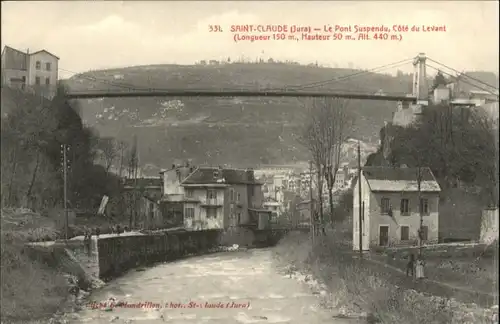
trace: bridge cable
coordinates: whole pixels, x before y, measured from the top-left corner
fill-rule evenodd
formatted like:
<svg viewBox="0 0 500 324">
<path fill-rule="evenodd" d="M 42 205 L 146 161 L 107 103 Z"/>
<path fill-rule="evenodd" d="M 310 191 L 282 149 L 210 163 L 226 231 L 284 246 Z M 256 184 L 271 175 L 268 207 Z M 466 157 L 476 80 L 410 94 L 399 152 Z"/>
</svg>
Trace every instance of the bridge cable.
<svg viewBox="0 0 500 324">
<path fill-rule="evenodd" d="M 311 87 L 320 86 L 328 83 L 332 83 L 346 80 L 353 77 L 359 76 L 364 74 L 373 73 L 377 70 L 393 67 L 396 67 L 393 65 L 400 65 L 408 63 L 409 61 L 413 61 L 414 58 L 411 58 L 388 64 L 367 70 L 358 72 L 343 76 L 332 79 L 321 81 L 311 83 L 302 85 L 291 86 L 285 87 L 287 88 L 291 87 L 292 88 L 297 88 L 301 89 Z M 283 88 L 278 89 L 268 89 L 271 90 L 283 90 Z M 295 90 L 297 89 L 292 89 Z"/>
<path fill-rule="evenodd" d="M 489 93 L 498 97 L 498 94 L 495 93 L 490 90 L 486 89 L 472 83 L 465 81 L 467 80 L 463 80 L 460 82 L 463 82 L 473 87 L 475 87 L 479 89 Z M 426 66 L 436 70 L 437 71 L 441 72 L 451 77 L 456 77 L 450 73 L 443 71 L 440 69 L 428 64 L 426 64 Z"/>
<path fill-rule="evenodd" d="M 431 61 L 444 67 L 448 69 L 453 71 L 461 76 L 464 76 L 468 78 L 484 85 L 492 88 L 493 89 L 498 90 L 500 89 L 496 87 L 478 79 L 470 76 L 446 65 L 437 61 L 432 59 L 433 58 L 427 58 L 427 60 Z"/>
<path fill-rule="evenodd" d="M 115 83 L 111 81 L 101 79 L 90 76 L 84 76 L 77 73 L 74 74 L 76 74 L 75 78 L 82 79 L 90 81 L 102 83 L 113 86 L 118 87 L 124 88 L 128 90 L 132 90 L 138 86 L 135 86 L 125 84 Z M 74 73 L 74 72 L 60 68 L 59 69 L 59 70 L 67 72 Z M 106 89 L 107 92 L 110 89 Z"/>
<path fill-rule="evenodd" d="M 298 88 L 292 90 L 298 90 L 310 87 L 320 86 L 329 83 L 333 83 L 346 80 L 354 77 L 375 72 L 377 70 L 381 70 L 405 64 L 414 59 L 406 59 L 404 60 L 385 65 L 370 69 L 371 70 L 362 71 L 328 80 L 321 81 L 315 82 L 308 84 L 291 86 L 289 87 Z M 91 81 L 103 83 L 109 85 L 127 89 L 128 90 L 153 90 L 153 88 L 148 88 L 142 87 L 135 85 L 123 83 L 119 83 L 90 76 L 83 76 L 79 73 L 65 69 L 59 68 L 59 70 L 76 74 L 76 78 L 85 79 Z M 263 91 L 283 91 L 283 88 L 268 88 Z M 353 92 L 364 93 L 365 91 L 358 90 L 358 91 L 349 90 L 349 92 Z M 109 91 L 109 89 L 102 89 L 103 92 Z M 191 91 L 196 91 L 196 89 L 187 89 Z M 227 89 L 230 90 L 240 90 L 238 89 Z M 196 81 L 199 81 L 203 78 L 201 78 Z M 160 89 L 154 89 L 157 90 L 162 90 Z"/>
<path fill-rule="evenodd" d="M 91 81 L 98 82 L 110 85 L 112 86 L 124 88 L 128 90 L 162 90 L 148 87 L 143 87 L 126 83 L 119 83 L 108 80 L 96 78 L 96 77 L 89 76 L 85 76 L 81 75 L 84 73 L 76 73 L 76 72 L 60 68 L 59 69 L 59 70 L 76 74 L 75 78 L 84 79 Z M 101 89 L 101 91 L 108 91 L 111 89 Z M 203 79 L 203 77 L 202 77 L 195 81 L 197 82 Z M 196 82 L 194 82 L 190 84 L 194 84 Z"/>
</svg>

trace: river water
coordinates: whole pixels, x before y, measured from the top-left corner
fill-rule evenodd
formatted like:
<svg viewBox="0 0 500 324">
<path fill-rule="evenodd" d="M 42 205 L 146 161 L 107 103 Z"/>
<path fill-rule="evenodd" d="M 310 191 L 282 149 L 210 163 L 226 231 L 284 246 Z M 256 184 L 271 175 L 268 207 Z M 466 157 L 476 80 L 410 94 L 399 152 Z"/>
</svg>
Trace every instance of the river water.
<svg viewBox="0 0 500 324">
<path fill-rule="evenodd" d="M 284 273 L 276 267 L 270 250 L 249 250 L 215 254 L 166 263 L 149 268 L 131 271 L 90 295 L 89 302 L 83 310 L 70 316 L 69 323 L 204 323 L 208 324 L 241 323 L 321 323 L 352 324 L 356 321 L 333 318 L 331 312 L 319 306 L 319 298 L 309 287 Z M 109 298 L 115 298 L 115 303 L 123 305 L 110 308 Z"/>
</svg>

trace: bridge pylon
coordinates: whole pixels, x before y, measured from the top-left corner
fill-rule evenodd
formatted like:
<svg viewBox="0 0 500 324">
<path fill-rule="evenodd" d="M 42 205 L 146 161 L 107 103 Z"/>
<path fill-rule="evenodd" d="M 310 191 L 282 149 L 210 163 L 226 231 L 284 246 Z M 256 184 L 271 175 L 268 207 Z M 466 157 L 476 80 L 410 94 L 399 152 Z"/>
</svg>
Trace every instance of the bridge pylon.
<svg viewBox="0 0 500 324">
<path fill-rule="evenodd" d="M 414 69 L 413 78 L 413 88 L 412 92 L 413 96 L 417 98 L 417 104 L 424 105 L 428 105 L 428 87 L 426 71 L 426 53 L 419 53 L 415 58 L 413 62 Z"/>
</svg>

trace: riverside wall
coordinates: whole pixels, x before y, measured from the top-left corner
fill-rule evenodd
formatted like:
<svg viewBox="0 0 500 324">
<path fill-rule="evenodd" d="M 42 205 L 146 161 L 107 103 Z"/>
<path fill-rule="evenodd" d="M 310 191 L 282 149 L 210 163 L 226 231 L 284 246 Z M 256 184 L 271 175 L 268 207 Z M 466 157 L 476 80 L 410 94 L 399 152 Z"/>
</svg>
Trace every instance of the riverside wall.
<svg viewBox="0 0 500 324">
<path fill-rule="evenodd" d="M 101 238 L 97 239 L 99 277 L 104 280 L 118 276 L 122 273 L 135 267 L 160 262 L 170 261 L 193 254 L 201 254 L 206 253 L 219 245 L 221 232 L 220 230 L 207 230 L 201 231 L 183 232 L 185 231 L 143 235 L 118 236 Z"/>
<path fill-rule="evenodd" d="M 60 250 L 78 269 L 71 268 L 70 273 L 83 277 L 89 282 L 98 278 L 106 281 L 119 276 L 125 272 L 136 267 L 144 266 L 160 262 L 171 261 L 191 255 L 197 255 L 207 253 L 221 245 L 228 246 L 235 244 L 246 247 L 262 247 L 271 246 L 277 243 L 287 231 L 261 231 L 241 230 L 233 232 L 225 231 L 218 229 L 198 231 L 181 231 L 140 234 L 128 233 L 120 235 L 103 235 L 98 238 L 94 235 L 89 243 L 80 238 L 65 241 L 31 243 L 29 246 L 38 250 L 34 255 L 42 255 L 39 251 L 46 251 L 43 255 L 48 253 L 54 260 L 59 259 L 53 252 Z"/>
</svg>

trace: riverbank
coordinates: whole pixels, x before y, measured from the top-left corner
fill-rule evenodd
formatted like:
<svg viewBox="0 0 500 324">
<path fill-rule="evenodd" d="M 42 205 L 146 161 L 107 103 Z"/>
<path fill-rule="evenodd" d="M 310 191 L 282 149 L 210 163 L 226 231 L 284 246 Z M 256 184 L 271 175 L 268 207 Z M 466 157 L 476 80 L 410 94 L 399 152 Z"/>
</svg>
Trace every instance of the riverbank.
<svg viewBox="0 0 500 324">
<path fill-rule="evenodd" d="M 30 246 L 26 243 L 48 238 L 56 239 L 58 234 L 52 220 L 27 210 L 2 210 L 1 245 L 1 255 L 2 277 L 0 289 L 2 294 L 0 313 L 3 323 L 48 323 L 53 315 L 78 309 L 78 300 L 83 300 L 90 290 L 99 286 L 99 281 L 91 278 L 87 275 L 80 265 L 64 247 L 58 246 Z"/>
<path fill-rule="evenodd" d="M 376 267 L 367 260 L 361 260 L 348 250 L 342 248 L 342 234 L 338 233 L 318 238 L 313 247 L 307 234 L 292 233 L 281 241 L 274 249 L 275 256 L 279 263 L 288 266 L 290 276 L 296 276 L 301 273 L 309 277 L 308 281 L 315 280 L 329 289 L 329 293 L 322 296 L 322 305 L 339 313 L 338 316 L 364 316 L 374 323 L 398 324 L 403 323 L 411 324 L 448 323 L 456 324 L 475 323 L 496 323 L 494 315 L 498 313 L 498 308 L 485 309 L 473 304 L 466 305 L 451 299 L 425 295 L 413 289 L 406 288 L 404 284 L 396 286 L 390 279 L 391 274 L 383 267 Z"/>
</svg>

